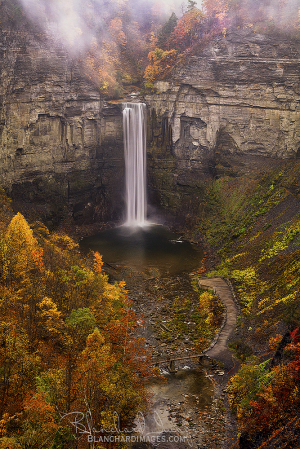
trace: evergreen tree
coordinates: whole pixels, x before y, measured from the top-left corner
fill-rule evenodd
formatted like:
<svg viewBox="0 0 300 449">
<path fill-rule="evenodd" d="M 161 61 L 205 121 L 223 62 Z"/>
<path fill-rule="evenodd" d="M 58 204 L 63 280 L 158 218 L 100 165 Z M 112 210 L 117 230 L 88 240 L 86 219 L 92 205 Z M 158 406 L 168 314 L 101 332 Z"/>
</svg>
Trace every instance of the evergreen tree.
<svg viewBox="0 0 300 449">
<path fill-rule="evenodd" d="M 170 37 L 176 26 L 178 21 L 178 19 L 174 11 L 168 20 L 162 27 L 161 31 L 158 35 L 158 39 L 157 44 L 158 48 L 160 48 L 164 50 L 169 50 L 170 44 Z"/>
</svg>

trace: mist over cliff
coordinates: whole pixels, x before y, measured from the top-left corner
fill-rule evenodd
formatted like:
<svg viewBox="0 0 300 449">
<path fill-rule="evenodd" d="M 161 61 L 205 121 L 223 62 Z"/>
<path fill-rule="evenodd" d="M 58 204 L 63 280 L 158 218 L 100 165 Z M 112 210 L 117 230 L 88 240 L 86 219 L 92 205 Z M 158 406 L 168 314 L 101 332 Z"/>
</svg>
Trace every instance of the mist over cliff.
<svg viewBox="0 0 300 449">
<path fill-rule="evenodd" d="M 170 0 L 160 3 L 153 0 L 136 0 L 129 2 L 126 0 L 116 0 L 112 1 L 100 0 L 92 0 L 87 2 L 83 0 L 70 0 L 62 2 L 58 0 L 54 0 L 50 2 L 45 0 L 40 1 L 34 0 L 21 0 L 23 6 L 27 16 L 41 25 L 44 30 L 62 43 L 67 46 L 70 51 L 75 54 L 88 49 L 92 46 L 95 39 L 106 39 L 115 40 L 115 36 L 111 31 L 111 21 L 118 16 L 122 20 L 124 34 L 128 34 L 133 23 L 138 24 L 138 27 L 142 32 L 151 27 L 151 23 L 155 17 L 167 18 L 175 10 L 179 12 L 182 4 L 180 0 Z"/>
</svg>

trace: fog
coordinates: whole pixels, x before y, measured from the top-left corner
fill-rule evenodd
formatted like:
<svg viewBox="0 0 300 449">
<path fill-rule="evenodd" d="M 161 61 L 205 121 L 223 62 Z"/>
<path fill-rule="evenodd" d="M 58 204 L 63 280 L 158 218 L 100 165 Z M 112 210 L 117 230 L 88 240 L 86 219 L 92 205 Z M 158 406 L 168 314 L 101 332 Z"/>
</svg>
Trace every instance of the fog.
<svg viewBox="0 0 300 449">
<path fill-rule="evenodd" d="M 153 16 L 160 16 L 167 19 L 174 10 L 179 17 L 186 9 L 186 4 L 179 0 L 167 0 L 161 1 L 147 0 L 47 0 L 21 0 L 26 13 L 28 17 L 38 23 L 54 39 L 61 42 L 68 47 L 71 52 L 75 53 L 83 51 L 91 46 L 95 37 L 98 41 L 99 36 L 107 36 L 111 39 L 109 31 L 110 20 L 118 14 L 122 19 L 125 33 L 129 23 L 137 22 L 141 29 L 149 27 Z"/>
</svg>

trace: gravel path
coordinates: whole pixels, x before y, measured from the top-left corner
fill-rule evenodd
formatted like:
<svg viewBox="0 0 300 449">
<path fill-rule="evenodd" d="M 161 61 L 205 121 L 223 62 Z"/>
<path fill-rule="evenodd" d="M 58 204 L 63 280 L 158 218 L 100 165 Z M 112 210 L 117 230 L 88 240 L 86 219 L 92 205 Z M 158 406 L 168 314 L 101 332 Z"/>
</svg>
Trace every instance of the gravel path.
<svg viewBox="0 0 300 449">
<path fill-rule="evenodd" d="M 234 334 L 237 318 L 239 311 L 233 295 L 232 289 L 228 283 L 222 278 L 216 277 L 214 278 L 200 278 L 198 281 L 199 287 L 212 290 L 217 295 L 224 305 L 226 310 L 225 322 L 217 338 L 205 352 L 206 356 L 222 361 L 226 369 L 230 369 L 234 363 L 232 359 L 232 354 L 227 346 L 229 338 Z"/>
<path fill-rule="evenodd" d="M 210 289 L 217 295 L 224 305 L 226 309 L 225 321 L 221 330 L 218 336 L 211 345 L 204 353 L 209 357 L 218 360 L 224 363 L 224 369 L 225 375 L 221 378 L 215 378 L 217 390 L 219 394 L 226 389 L 230 378 L 237 371 L 240 364 L 233 356 L 232 352 L 228 348 L 228 343 L 230 339 L 234 338 L 236 323 L 240 310 L 235 298 L 232 287 L 229 281 L 226 282 L 223 278 L 219 277 L 213 278 L 198 278 L 199 288 Z M 225 411 L 225 437 L 223 449 L 230 449 L 236 446 L 237 423 L 235 418 L 232 414 L 226 397 L 224 401 Z"/>
</svg>

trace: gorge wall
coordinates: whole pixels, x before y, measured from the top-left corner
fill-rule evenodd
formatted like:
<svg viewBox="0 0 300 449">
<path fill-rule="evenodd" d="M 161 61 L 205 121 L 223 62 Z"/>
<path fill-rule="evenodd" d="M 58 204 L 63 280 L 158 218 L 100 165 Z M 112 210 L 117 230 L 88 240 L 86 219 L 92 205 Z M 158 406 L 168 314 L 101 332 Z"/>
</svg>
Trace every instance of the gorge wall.
<svg viewBox="0 0 300 449">
<path fill-rule="evenodd" d="M 150 159 L 150 175 L 154 183 L 153 193 L 163 205 L 175 210 L 179 207 L 187 210 L 193 195 L 201 194 L 201 182 L 211 175 L 216 176 L 226 175 L 231 176 L 250 175 L 258 171 L 265 170 L 279 163 L 284 159 L 300 157 L 300 43 L 277 36 L 265 36 L 256 34 L 250 30 L 240 30 L 213 41 L 207 45 L 199 55 L 191 57 L 187 64 L 175 71 L 172 80 L 155 83 L 156 93 L 146 96 L 154 124 L 150 133 L 149 155 Z M 166 138 L 166 131 L 169 136 L 168 146 L 161 144 Z"/>
<path fill-rule="evenodd" d="M 72 59 L 62 48 L 58 48 L 42 34 L 23 32 L 1 31 L 0 38 L 0 75 L 1 79 L 0 100 L 0 184 L 7 189 L 14 200 L 23 204 L 34 203 L 38 209 L 50 222 L 60 220 L 70 211 L 78 222 L 97 220 L 102 221 L 119 219 L 123 209 L 123 190 L 124 166 L 121 106 L 108 105 L 103 101 L 97 88 L 83 72 L 80 61 Z"/>
<path fill-rule="evenodd" d="M 199 55 L 191 57 L 184 66 L 176 69 L 171 80 L 156 82 L 155 93 L 147 94 L 144 99 L 148 107 L 148 186 L 150 203 L 185 219 L 194 214 L 196 201 L 202 191 L 203 182 L 213 176 L 229 175 L 233 177 L 267 169 L 288 158 L 300 158 L 300 43 L 276 37 L 258 35 L 250 31 L 239 31 L 215 40 L 207 45 Z M 121 105 L 105 102 L 94 84 L 83 71 L 81 61 L 73 58 L 39 32 L 1 30 L 0 35 L 0 185 L 6 188 L 15 201 L 25 204 L 34 204 L 40 214 L 53 224 L 71 213 L 78 223 L 113 221 L 121 220 L 124 209 L 124 164 Z"/>
</svg>

